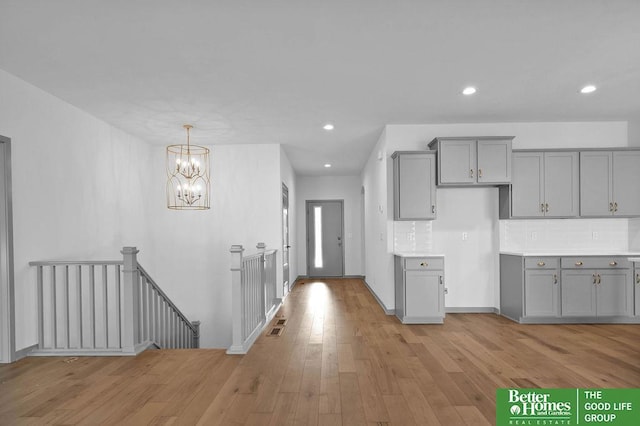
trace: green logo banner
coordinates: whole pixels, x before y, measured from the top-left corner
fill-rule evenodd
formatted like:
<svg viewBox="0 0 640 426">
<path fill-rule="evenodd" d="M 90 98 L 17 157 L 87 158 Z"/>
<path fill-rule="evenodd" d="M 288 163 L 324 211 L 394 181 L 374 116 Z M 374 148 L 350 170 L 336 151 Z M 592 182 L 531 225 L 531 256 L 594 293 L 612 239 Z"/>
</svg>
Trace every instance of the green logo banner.
<svg viewBox="0 0 640 426">
<path fill-rule="evenodd" d="M 496 426 L 595 425 L 628 426 L 640 426 L 640 389 L 514 389 L 498 389 L 496 396 Z"/>
</svg>

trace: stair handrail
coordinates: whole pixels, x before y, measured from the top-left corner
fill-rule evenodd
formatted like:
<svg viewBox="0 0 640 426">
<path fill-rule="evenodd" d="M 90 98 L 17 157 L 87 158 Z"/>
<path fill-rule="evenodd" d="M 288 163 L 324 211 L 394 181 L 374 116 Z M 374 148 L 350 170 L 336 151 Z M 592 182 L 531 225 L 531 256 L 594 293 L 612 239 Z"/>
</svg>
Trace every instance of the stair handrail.
<svg viewBox="0 0 640 426">
<path fill-rule="evenodd" d="M 157 284 L 140 264 L 138 264 L 138 269 L 140 272 L 154 288 L 158 293 L 183 321 L 194 333 L 197 336 L 199 336 L 199 330 L 197 326 L 199 323 L 198 321 L 190 322 L 186 317 L 176 306 L 161 288 Z"/>
</svg>

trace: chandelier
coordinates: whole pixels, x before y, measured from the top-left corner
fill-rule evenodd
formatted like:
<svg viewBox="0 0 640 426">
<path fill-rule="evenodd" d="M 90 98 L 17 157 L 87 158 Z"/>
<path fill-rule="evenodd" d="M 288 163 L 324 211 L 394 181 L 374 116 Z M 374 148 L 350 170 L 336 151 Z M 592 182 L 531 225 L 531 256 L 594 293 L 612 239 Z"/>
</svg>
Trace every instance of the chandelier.
<svg viewBox="0 0 640 426">
<path fill-rule="evenodd" d="M 194 126 L 185 123 L 184 127 L 187 133 L 187 144 L 169 145 L 166 149 L 166 165 L 168 178 L 166 188 L 168 209 L 185 210 L 201 210 L 210 208 L 210 200 L 209 196 L 210 190 L 209 149 L 204 147 L 190 144 L 190 131 Z"/>
</svg>

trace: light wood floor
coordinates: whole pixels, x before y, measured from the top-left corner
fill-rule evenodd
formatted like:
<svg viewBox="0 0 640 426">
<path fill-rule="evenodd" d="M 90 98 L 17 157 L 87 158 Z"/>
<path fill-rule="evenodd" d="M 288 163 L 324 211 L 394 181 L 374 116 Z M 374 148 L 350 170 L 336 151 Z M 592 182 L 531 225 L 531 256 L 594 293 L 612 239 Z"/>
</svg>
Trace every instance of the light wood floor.
<svg viewBox="0 0 640 426">
<path fill-rule="evenodd" d="M 519 325 L 493 314 L 448 314 L 444 325 L 401 325 L 394 317 L 386 316 L 360 280 L 329 280 L 298 284 L 278 314 L 289 320 L 281 337 L 261 336 L 247 356 L 226 356 L 222 350 L 181 350 L 149 351 L 135 358 L 28 358 L 14 364 L 0 366 L 0 424 L 113 424 L 294 425 L 482 425 L 495 424 L 495 390 L 499 387 L 640 387 L 640 325 Z"/>
</svg>

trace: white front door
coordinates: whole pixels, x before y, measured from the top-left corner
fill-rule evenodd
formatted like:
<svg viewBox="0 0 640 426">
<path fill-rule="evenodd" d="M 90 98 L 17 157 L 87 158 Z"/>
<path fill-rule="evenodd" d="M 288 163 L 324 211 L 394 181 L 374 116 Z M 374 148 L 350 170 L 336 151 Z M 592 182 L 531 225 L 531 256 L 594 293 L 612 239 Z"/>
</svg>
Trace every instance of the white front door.
<svg viewBox="0 0 640 426">
<path fill-rule="evenodd" d="M 288 190 L 287 186 L 283 182 L 282 187 L 282 212 L 283 228 L 282 226 L 283 238 L 282 258 L 283 264 L 283 295 L 286 295 L 290 289 L 290 278 L 289 255 L 289 251 L 290 247 L 289 242 L 289 216 L 288 211 L 289 207 Z"/>
<path fill-rule="evenodd" d="M 340 277 L 344 275 L 344 249 L 343 226 L 343 200 L 331 200 L 329 201 L 307 201 L 307 261 L 308 277 Z"/>
</svg>

